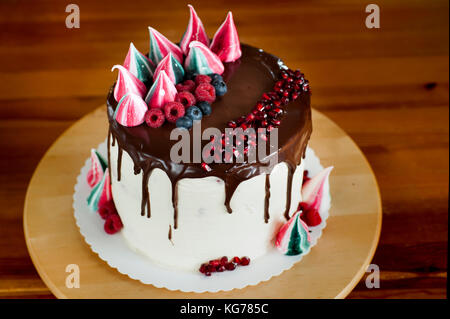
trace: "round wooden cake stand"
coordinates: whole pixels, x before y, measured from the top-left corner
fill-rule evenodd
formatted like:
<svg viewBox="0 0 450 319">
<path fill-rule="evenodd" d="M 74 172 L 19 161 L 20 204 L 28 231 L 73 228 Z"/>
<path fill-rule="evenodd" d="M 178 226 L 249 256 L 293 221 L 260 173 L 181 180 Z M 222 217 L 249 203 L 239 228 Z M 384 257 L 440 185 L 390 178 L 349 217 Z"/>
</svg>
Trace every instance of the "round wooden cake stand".
<svg viewBox="0 0 450 319">
<path fill-rule="evenodd" d="M 24 231 L 28 249 L 35 266 L 42 279 L 56 297 L 61 298 L 343 298 L 348 295 L 364 274 L 375 252 L 381 229 L 381 200 L 375 177 L 370 166 L 361 151 L 348 135 L 333 122 L 318 111 L 313 111 L 313 134 L 309 144 L 319 157 L 323 166 L 335 165 L 330 180 L 332 204 L 327 225 L 317 246 L 294 267 L 278 276 L 257 285 L 225 292 L 211 293 L 187 293 L 158 288 L 134 280 L 110 267 L 95 254 L 85 242 L 75 222 L 72 206 L 76 178 L 89 155 L 89 151 L 105 139 L 108 131 L 105 105 L 78 121 L 59 137 L 42 159 L 34 173 L 27 191 L 24 209 Z M 71 274 L 65 270 L 71 263 L 79 266 L 80 288 L 66 288 L 66 278 Z"/>
</svg>

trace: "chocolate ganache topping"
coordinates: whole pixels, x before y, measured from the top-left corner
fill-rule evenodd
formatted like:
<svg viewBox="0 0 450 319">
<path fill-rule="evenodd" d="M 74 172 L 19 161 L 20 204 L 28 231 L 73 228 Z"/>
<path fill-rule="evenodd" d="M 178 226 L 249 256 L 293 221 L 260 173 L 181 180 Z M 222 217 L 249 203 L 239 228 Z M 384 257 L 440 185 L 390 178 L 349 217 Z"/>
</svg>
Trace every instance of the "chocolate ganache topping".
<svg viewBox="0 0 450 319">
<path fill-rule="evenodd" d="M 114 112 L 118 104 L 114 97 L 114 84 L 109 93 L 107 99 L 107 112 L 110 126 L 108 137 L 108 163 L 110 160 L 109 151 L 111 139 L 114 146 L 117 141 L 118 150 L 117 179 L 111 182 L 120 182 L 121 176 L 121 160 L 124 149 L 134 161 L 134 174 L 143 173 L 141 215 L 151 217 L 150 201 L 148 189 L 148 180 L 153 168 L 159 168 L 165 172 L 171 181 L 172 185 L 172 197 L 174 209 L 174 229 L 177 229 L 177 182 L 183 178 L 200 178 L 210 176 L 215 176 L 225 181 L 225 205 L 229 213 L 231 213 L 230 201 L 235 190 L 240 183 L 262 173 L 259 167 L 268 165 L 259 161 L 248 163 L 213 163 L 210 171 L 203 170 L 201 163 L 175 163 L 170 160 L 170 148 L 179 141 L 170 141 L 170 133 L 176 126 L 168 123 L 157 129 L 151 128 L 144 123 L 135 127 L 126 127 L 119 124 L 114 118 Z M 212 105 L 213 111 L 210 116 L 203 117 L 201 122 L 202 130 L 211 127 L 217 128 L 223 132 L 227 125 L 228 121 L 236 119 L 250 112 L 263 93 L 272 91 L 275 81 L 281 79 L 281 74 L 286 68 L 280 59 L 262 50 L 241 43 L 242 57 L 234 62 L 224 63 L 225 70 L 223 76 L 228 88 L 228 93 L 218 98 Z M 288 168 L 287 191 L 285 217 L 289 219 L 292 183 L 292 179 L 296 166 L 300 164 L 305 152 L 312 130 L 310 102 L 310 91 L 301 91 L 299 97 L 286 105 L 278 129 L 278 149 L 271 152 L 278 152 L 277 163 L 285 162 Z M 270 217 L 268 213 L 270 192 L 269 178 L 266 176 L 266 187 L 265 210 L 262 216 L 267 224 Z M 210 141 L 202 141 L 201 148 L 205 145 Z M 269 173 L 274 165 L 267 167 Z"/>
</svg>

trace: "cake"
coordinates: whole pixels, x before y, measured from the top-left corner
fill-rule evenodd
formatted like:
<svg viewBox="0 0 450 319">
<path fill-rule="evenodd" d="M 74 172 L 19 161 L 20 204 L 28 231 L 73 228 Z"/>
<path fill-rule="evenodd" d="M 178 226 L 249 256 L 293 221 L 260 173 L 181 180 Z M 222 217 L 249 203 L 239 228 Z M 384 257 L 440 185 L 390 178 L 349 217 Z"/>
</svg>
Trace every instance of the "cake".
<svg viewBox="0 0 450 319">
<path fill-rule="evenodd" d="M 311 180 L 304 168 L 304 156 L 312 130 L 309 83 L 301 72 L 291 70 L 277 57 L 251 45 L 240 43 L 231 12 L 211 40 L 206 34 L 201 21 L 193 7 L 189 5 L 191 14 L 187 30 L 179 44 L 175 44 L 150 27 L 150 52 L 144 55 L 131 44 L 124 64 L 112 68 L 119 71 L 117 82 L 111 88 L 107 97 L 107 114 L 109 129 L 107 140 L 108 156 L 104 159 L 96 152 L 92 153 L 92 167 L 87 181 L 93 189 L 88 203 L 105 219 L 105 229 L 109 234 L 120 230 L 130 248 L 163 267 L 191 271 L 200 271 L 208 275 L 213 271 L 232 270 L 238 264 L 247 265 L 276 246 L 287 255 L 301 254 L 309 243 L 308 227 L 313 227 L 322 221 L 319 212 L 321 195 L 327 183 L 330 168 Z M 230 142 L 225 135 L 196 139 L 208 128 L 215 128 L 222 132 L 238 128 L 255 133 L 241 139 L 238 135 Z M 183 132 L 188 134 L 189 161 L 174 161 L 174 148 Z M 249 154 L 263 142 L 267 142 L 262 149 L 267 153 L 251 161 Z M 232 144 L 230 153 L 224 148 L 216 150 L 225 141 Z M 307 201 L 301 198 L 306 181 L 307 186 Z"/>
</svg>

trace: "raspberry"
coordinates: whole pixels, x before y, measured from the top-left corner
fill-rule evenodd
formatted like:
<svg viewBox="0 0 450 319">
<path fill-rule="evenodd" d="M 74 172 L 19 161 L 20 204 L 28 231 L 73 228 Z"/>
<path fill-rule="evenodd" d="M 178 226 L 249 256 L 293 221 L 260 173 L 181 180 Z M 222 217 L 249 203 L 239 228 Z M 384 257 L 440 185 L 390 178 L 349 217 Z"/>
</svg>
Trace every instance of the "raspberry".
<svg viewBox="0 0 450 319">
<path fill-rule="evenodd" d="M 99 205 L 98 212 L 102 219 L 106 219 L 105 220 L 110 216 L 117 213 L 115 206 L 112 200 L 108 201 L 99 203 Z"/>
<path fill-rule="evenodd" d="M 299 207 L 302 211 L 300 218 L 309 226 L 315 226 L 319 225 L 322 221 L 321 217 L 318 210 L 316 209 L 310 209 L 306 208 L 306 204 L 302 202 L 302 203 L 299 204 Z"/>
<path fill-rule="evenodd" d="M 165 104 L 164 109 L 165 116 L 168 121 L 172 123 L 176 122 L 178 118 L 182 117 L 185 113 L 185 110 L 184 105 L 178 102 L 169 102 Z"/>
<path fill-rule="evenodd" d="M 198 86 L 199 85 L 203 83 L 211 83 L 211 79 L 208 75 L 204 75 L 200 74 L 195 77 L 195 82 Z"/>
<path fill-rule="evenodd" d="M 177 94 L 175 98 L 175 101 L 181 103 L 186 108 L 191 107 L 189 106 L 195 105 L 196 101 L 196 100 L 193 94 L 187 91 L 182 91 Z"/>
<path fill-rule="evenodd" d="M 106 233 L 111 234 L 117 233 L 123 226 L 119 215 L 117 214 L 111 214 L 106 220 L 104 225 L 104 229 Z"/>
<path fill-rule="evenodd" d="M 147 111 L 145 117 L 145 121 L 147 125 L 153 128 L 157 128 L 161 126 L 165 122 L 165 118 L 164 114 L 162 110 L 158 108 L 152 108 Z"/>
<path fill-rule="evenodd" d="M 213 86 L 207 83 L 200 83 L 195 90 L 195 96 L 198 102 L 199 101 L 205 101 L 211 103 L 215 101 L 216 97 L 215 90 Z"/>
<path fill-rule="evenodd" d="M 176 85 L 176 88 L 178 92 L 188 91 L 193 93 L 196 86 L 195 82 L 192 80 L 185 80 L 185 81 Z"/>
</svg>

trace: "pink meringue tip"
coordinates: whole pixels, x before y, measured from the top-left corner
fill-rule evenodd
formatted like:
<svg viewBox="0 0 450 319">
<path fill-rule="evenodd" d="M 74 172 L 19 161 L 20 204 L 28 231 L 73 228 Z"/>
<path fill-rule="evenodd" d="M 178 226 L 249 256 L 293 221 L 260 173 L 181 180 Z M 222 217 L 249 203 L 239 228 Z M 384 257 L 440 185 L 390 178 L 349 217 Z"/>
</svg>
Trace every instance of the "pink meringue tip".
<svg viewBox="0 0 450 319">
<path fill-rule="evenodd" d="M 149 59 L 156 65 L 171 52 L 176 59 L 177 59 L 179 63 L 183 63 L 183 53 L 181 49 L 175 44 L 169 40 L 163 35 L 155 29 L 151 27 L 149 27 L 150 40 L 150 44 Z"/>
<path fill-rule="evenodd" d="M 92 189 L 87 199 L 87 204 L 91 211 L 98 212 L 99 204 L 103 202 L 104 203 L 108 201 L 112 200 L 111 183 L 108 169 L 106 170 L 100 182 L 95 185 Z"/>
<path fill-rule="evenodd" d="M 189 44 L 193 41 L 199 41 L 209 47 L 209 39 L 207 35 L 202 22 L 198 16 L 193 6 L 189 4 L 188 6 L 190 10 L 190 17 L 187 28 L 180 42 L 180 47 L 184 54 L 188 55 L 190 49 Z"/>
<path fill-rule="evenodd" d="M 325 191 L 329 191 L 329 176 L 334 167 L 332 166 L 326 168 L 306 182 L 302 187 L 302 201 L 306 206 L 307 209 L 313 209 L 319 211 L 323 203 L 324 199 Z"/>
<path fill-rule="evenodd" d="M 101 193 L 99 202 L 104 202 L 112 200 L 111 184 L 109 172 L 107 169 L 105 172 L 104 181 L 104 183 L 103 188 Z"/>
<path fill-rule="evenodd" d="M 309 233 L 308 227 L 300 218 L 300 211 L 298 211 L 281 227 L 278 233 L 276 238 L 275 245 L 279 251 L 286 255 L 290 256 L 303 254 L 308 251 L 311 241 Z"/>
<path fill-rule="evenodd" d="M 144 122 L 145 115 L 148 109 L 147 105 L 144 101 L 141 96 L 133 93 L 126 93 L 120 100 L 117 106 L 115 111 L 114 116 L 117 122 L 122 125 L 128 127 L 134 127 L 139 125 Z"/>
<path fill-rule="evenodd" d="M 161 60 L 156 69 L 154 75 L 154 79 L 156 79 L 161 71 L 164 70 L 167 75 L 174 84 L 177 84 L 183 81 L 184 75 L 184 71 L 183 67 L 173 56 L 171 52 L 169 52 L 169 54 L 162 60 Z"/>
<path fill-rule="evenodd" d="M 144 96 L 147 90 L 145 84 L 124 67 L 120 65 L 114 65 L 111 71 L 118 69 L 119 73 L 114 90 L 114 97 L 118 102 L 126 93 L 133 93 L 142 97 Z"/>
<path fill-rule="evenodd" d="M 211 43 L 210 47 L 212 52 L 216 53 L 222 62 L 232 62 L 240 58 L 242 54 L 239 37 L 234 22 L 232 12 L 229 12 L 225 20 L 216 32 Z"/>
<path fill-rule="evenodd" d="M 224 66 L 219 57 L 214 53 L 204 44 L 198 41 L 193 41 L 189 44 L 190 50 L 188 55 L 186 58 L 184 66 L 186 71 L 188 72 L 200 74 L 210 74 L 214 73 L 221 74 L 224 72 Z"/>
<path fill-rule="evenodd" d="M 163 108 L 165 104 L 169 102 L 174 102 L 177 91 L 174 84 L 164 70 L 161 70 L 158 75 L 148 93 L 145 100 L 149 108 Z"/>
<path fill-rule="evenodd" d="M 87 177 L 87 181 L 88 185 L 92 188 L 93 187 L 99 183 L 103 177 L 104 173 L 107 168 L 107 163 L 103 158 L 95 149 L 91 149 L 91 156 L 90 158 L 91 166 L 88 172 Z"/>
<path fill-rule="evenodd" d="M 154 68 L 155 70 L 156 65 L 143 54 L 138 50 L 136 48 L 132 42 L 130 44 L 129 50 L 125 59 L 123 66 L 131 73 L 141 81 L 147 85 L 151 84 Z"/>
</svg>

